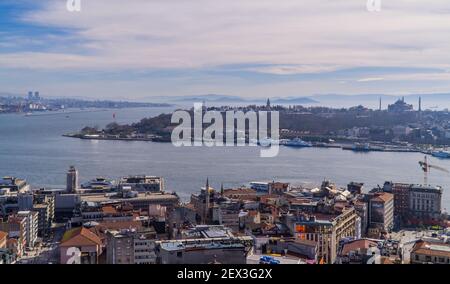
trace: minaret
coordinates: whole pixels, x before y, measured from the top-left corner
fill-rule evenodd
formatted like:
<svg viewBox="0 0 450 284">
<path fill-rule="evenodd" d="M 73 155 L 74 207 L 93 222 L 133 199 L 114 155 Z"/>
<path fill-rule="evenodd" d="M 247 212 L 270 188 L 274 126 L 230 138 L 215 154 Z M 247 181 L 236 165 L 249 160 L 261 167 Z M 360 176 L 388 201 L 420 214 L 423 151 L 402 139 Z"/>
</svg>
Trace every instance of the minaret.
<svg viewBox="0 0 450 284">
<path fill-rule="evenodd" d="M 221 183 L 221 197 L 225 196 L 224 195 L 224 190 L 223 183 Z"/>
<path fill-rule="evenodd" d="M 422 104 L 421 97 L 419 97 L 419 104 L 418 111 L 421 112 L 422 110 Z"/>
<path fill-rule="evenodd" d="M 205 194 L 205 208 L 204 219 L 204 223 L 206 224 L 209 222 L 207 222 L 209 217 L 210 203 L 210 198 L 209 183 L 209 179 L 208 177 L 206 181 Z"/>
<path fill-rule="evenodd" d="M 379 101 L 379 111 L 383 110 L 382 109 L 382 99 L 380 96 Z"/>
</svg>

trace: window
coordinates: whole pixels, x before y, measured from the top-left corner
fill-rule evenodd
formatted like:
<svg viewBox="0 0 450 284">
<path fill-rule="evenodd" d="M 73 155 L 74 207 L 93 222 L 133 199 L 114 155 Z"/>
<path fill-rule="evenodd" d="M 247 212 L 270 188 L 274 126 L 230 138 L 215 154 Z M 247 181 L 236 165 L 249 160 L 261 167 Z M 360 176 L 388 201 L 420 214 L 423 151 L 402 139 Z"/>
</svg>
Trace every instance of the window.
<svg viewBox="0 0 450 284">
<path fill-rule="evenodd" d="M 182 252 L 177 252 L 177 257 L 182 257 Z"/>
</svg>

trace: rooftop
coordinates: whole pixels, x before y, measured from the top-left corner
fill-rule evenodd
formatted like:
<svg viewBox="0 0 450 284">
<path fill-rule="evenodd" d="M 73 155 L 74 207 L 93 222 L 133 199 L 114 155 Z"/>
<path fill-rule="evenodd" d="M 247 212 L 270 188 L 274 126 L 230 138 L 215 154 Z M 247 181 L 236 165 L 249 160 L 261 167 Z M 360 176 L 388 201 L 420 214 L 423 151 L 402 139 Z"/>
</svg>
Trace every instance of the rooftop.
<svg viewBox="0 0 450 284">
<path fill-rule="evenodd" d="M 203 242 L 186 242 L 182 240 L 177 241 L 164 241 L 160 243 L 161 249 L 169 251 L 190 250 L 188 251 L 199 250 L 221 249 L 232 248 L 245 248 L 244 244 L 237 242 L 219 241 Z"/>
<path fill-rule="evenodd" d="M 8 233 L 1 231 L 0 232 L 0 240 L 8 236 Z"/>
<path fill-rule="evenodd" d="M 62 238 L 60 246 L 66 247 L 77 246 L 75 247 L 82 246 L 90 246 L 97 245 L 101 247 L 102 243 L 99 237 L 94 233 L 88 229 L 83 227 L 78 227 L 80 228 L 76 228 L 66 231 Z"/>
<path fill-rule="evenodd" d="M 175 201 L 179 199 L 176 195 L 164 193 L 139 193 L 136 197 L 124 198 L 114 195 L 109 196 L 104 194 L 91 194 L 81 195 L 81 200 L 87 202 L 98 202 L 119 201 L 127 201 L 148 200 L 152 200 L 157 201 L 161 200 L 166 201 Z"/>
<path fill-rule="evenodd" d="M 421 240 L 417 242 L 416 243 L 412 249 L 412 253 L 420 254 L 430 256 L 437 256 L 450 257 L 450 244 L 442 243 L 428 242 Z"/>
<path fill-rule="evenodd" d="M 347 255 L 349 252 L 359 250 L 366 249 L 366 250 L 370 248 L 371 247 L 377 247 L 377 242 L 371 240 L 365 239 L 359 239 L 361 240 L 356 240 L 349 243 L 344 244 L 341 254 L 343 255 Z"/>
<path fill-rule="evenodd" d="M 382 193 L 376 193 L 374 198 L 372 198 L 372 201 L 384 202 L 388 202 L 392 200 L 393 200 L 393 194 L 385 192 L 380 192 Z"/>
</svg>

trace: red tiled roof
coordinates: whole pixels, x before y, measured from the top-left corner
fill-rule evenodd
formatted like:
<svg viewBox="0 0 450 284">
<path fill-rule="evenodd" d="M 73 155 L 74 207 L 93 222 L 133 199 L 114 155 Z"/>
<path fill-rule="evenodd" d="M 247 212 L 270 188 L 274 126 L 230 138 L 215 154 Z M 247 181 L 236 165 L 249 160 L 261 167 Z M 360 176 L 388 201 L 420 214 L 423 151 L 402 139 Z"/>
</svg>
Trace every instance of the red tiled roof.
<svg viewBox="0 0 450 284">
<path fill-rule="evenodd" d="M 388 193 L 386 192 L 382 192 L 384 193 L 377 194 L 373 199 L 373 200 L 383 202 L 387 202 L 393 199 L 393 194 Z"/>
<path fill-rule="evenodd" d="M 1 231 L 0 232 L 0 240 L 6 238 L 8 235 L 8 233 Z"/>
<path fill-rule="evenodd" d="M 82 228 L 77 228 L 66 231 L 61 242 L 60 246 L 66 247 L 69 246 L 88 246 L 97 245 L 101 246 L 102 244 L 101 240 L 98 236 L 88 229 L 81 227 Z"/>
<path fill-rule="evenodd" d="M 364 239 L 360 239 L 362 240 L 357 240 L 350 243 L 344 244 L 342 251 L 342 255 L 347 255 L 349 252 L 358 250 L 359 249 L 367 249 L 371 247 L 376 247 L 377 245 L 377 243 L 376 242 Z"/>
<path fill-rule="evenodd" d="M 412 253 L 430 256 L 437 256 L 450 257 L 450 252 L 447 250 L 439 250 L 437 246 L 447 247 L 450 248 L 450 244 L 440 243 L 431 243 L 427 242 L 420 240 L 422 241 L 417 241 L 412 250 Z M 434 245 L 434 247 L 430 247 L 430 245 Z"/>
<path fill-rule="evenodd" d="M 102 212 L 105 213 L 110 214 L 114 214 L 118 212 L 113 206 L 105 206 L 102 208 Z"/>
</svg>

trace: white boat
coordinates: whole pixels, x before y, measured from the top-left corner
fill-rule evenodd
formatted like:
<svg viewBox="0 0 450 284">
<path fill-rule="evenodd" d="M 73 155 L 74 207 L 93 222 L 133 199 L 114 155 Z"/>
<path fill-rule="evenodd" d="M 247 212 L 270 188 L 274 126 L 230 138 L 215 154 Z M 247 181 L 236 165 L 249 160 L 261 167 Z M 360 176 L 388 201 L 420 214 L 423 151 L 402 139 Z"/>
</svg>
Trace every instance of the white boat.
<svg viewBox="0 0 450 284">
<path fill-rule="evenodd" d="M 285 142 L 284 143 L 285 146 L 296 147 L 311 147 L 313 146 L 312 143 L 301 140 L 303 139 L 297 138 L 293 138 L 295 139 L 289 140 Z"/>
</svg>

